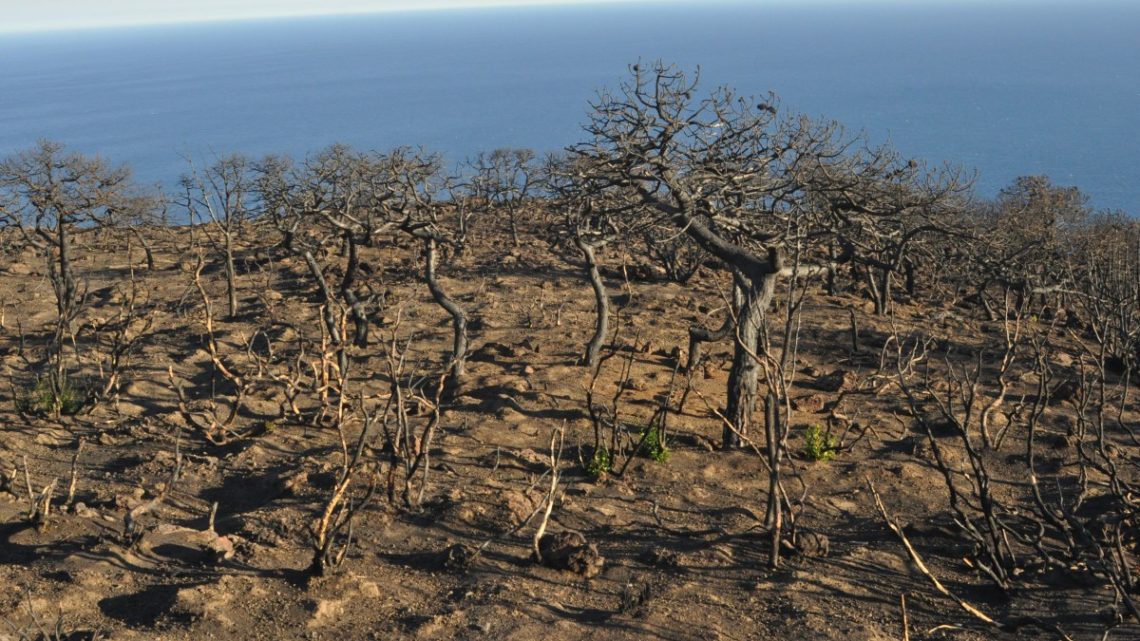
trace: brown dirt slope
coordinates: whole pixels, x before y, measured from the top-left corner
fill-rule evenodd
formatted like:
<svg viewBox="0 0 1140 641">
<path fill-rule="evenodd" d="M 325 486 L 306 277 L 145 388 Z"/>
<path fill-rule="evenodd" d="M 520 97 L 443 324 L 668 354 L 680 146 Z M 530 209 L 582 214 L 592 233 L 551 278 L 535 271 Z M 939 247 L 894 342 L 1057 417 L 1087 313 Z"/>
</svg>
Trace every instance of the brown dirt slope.
<svg viewBox="0 0 1140 641">
<path fill-rule="evenodd" d="M 1061 624 L 1073 638 L 1090 638 L 1108 624 L 1104 587 L 1054 582 L 1044 572 L 1012 597 L 999 592 L 965 562 L 972 552 L 949 518 L 946 486 L 899 392 L 875 377 L 891 324 L 870 316 L 859 297 L 810 294 L 802 326 L 788 491 L 800 504 L 797 522 L 803 544 L 772 571 L 762 521 L 767 484 L 763 460 L 750 450 L 714 452 L 731 346 L 714 345 L 681 414 L 672 418 L 667 462 L 637 456 L 622 475 L 589 476 L 579 458 L 593 438 L 584 405 L 590 374 L 575 361 L 592 328 L 591 292 L 574 267 L 535 247 L 512 251 L 486 240 L 446 267 L 443 281 L 475 320 L 467 377 L 445 409 L 429 452 L 430 474 L 422 505 L 412 510 L 381 488 L 353 525 L 354 543 L 338 573 L 309 579 L 311 529 L 337 479 L 341 446 L 335 429 L 282 417 L 279 384 L 254 385 L 232 427 L 243 436 L 207 441 L 180 412 L 168 370 L 182 383 L 198 411 L 232 393 L 211 365 L 184 231 L 170 231 L 158 246 L 158 266 L 152 273 L 113 239 L 87 247 L 79 265 L 93 303 L 80 324 L 96 325 L 122 310 L 132 267 L 137 271 L 140 304 L 155 314 L 116 398 L 70 418 L 22 416 L 13 403 L 33 383 L 36 355 L 46 338 L 55 305 L 41 259 L 13 253 L 0 259 L 0 379 L 0 586 L 0 639 L 37 638 L 33 618 L 65 632 L 61 638 L 180 639 L 820 639 L 878 641 L 903 638 L 900 595 L 907 595 L 910 639 L 1055 638 L 1030 626 L 1011 633 L 987 627 L 935 592 L 875 510 L 866 483 L 873 480 L 893 518 L 904 525 L 932 571 L 953 591 L 995 617 L 1035 616 Z M 691 322 L 719 323 L 724 283 L 706 270 L 695 285 L 610 280 L 619 312 L 618 352 L 604 364 L 596 389 L 608 399 L 626 362 L 631 368 L 621 406 L 628 425 L 645 424 L 667 390 Z M 388 292 L 371 347 L 356 353 L 351 367 L 359 390 L 377 399 L 389 389 L 382 340 L 409 341 L 408 361 L 433 376 L 448 349 L 450 326 L 417 278 L 413 249 L 385 245 L 368 249 L 376 288 Z M 260 330 L 273 335 L 277 349 L 288 350 L 300 334 L 319 344 L 318 305 L 301 262 L 249 250 L 239 284 L 248 313 L 215 323 L 220 349 L 243 373 L 254 370 L 245 349 Z M 594 576 L 536 565 L 530 551 L 537 518 L 518 528 L 544 501 L 550 432 L 566 426 L 562 479 L 548 530 L 580 533 L 605 560 Z M 966 353 L 1000 337 L 1000 325 L 902 302 L 895 326 L 937 333 Z M 846 436 L 835 460 L 815 463 L 799 454 L 808 425 L 829 425 Z M 54 480 L 54 511 L 44 529 L 29 523 L 25 467 L 34 494 Z M 79 331 L 76 376 L 98 377 L 99 353 Z M 857 309 L 864 349 L 853 355 L 848 347 L 848 308 Z M 206 270 L 207 289 L 221 302 L 221 275 Z M 63 506 L 78 441 L 74 501 Z M 1124 625 L 1111 638 L 1140 638 L 1140 628 Z M 366 449 L 384 478 L 386 452 Z M 993 457 L 997 471 L 1017 450 L 1012 445 Z M 1072 455 L 1058 449 L 1050 463 L 1066 466 Z M 136 509 L 161 496 L 151 511 Z M 207 521 L 216 502 L 214 532 Z"/>
</svg>

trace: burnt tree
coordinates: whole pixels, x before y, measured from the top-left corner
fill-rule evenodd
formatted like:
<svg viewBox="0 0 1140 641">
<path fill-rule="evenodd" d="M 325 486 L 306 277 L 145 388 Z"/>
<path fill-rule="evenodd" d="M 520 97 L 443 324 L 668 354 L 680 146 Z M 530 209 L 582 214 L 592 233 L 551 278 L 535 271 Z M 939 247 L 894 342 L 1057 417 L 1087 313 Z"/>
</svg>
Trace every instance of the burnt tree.
<svg viewBox="0 0 1140 641">
<path fill-rule="evenodd" d="M 49 278 L 55 296 L 57 313 L 50 357 L 55 367 L 55 383 L 59 384 L 63 376 L 62 352 L 65 338 L 71 334 L 72 323 L 84 309 L 85 292 L 81 289 L 76 271 L 74 249 L 75 237 L 95 231 L 110 223 L 115 211 L 126 211 L 139 202 L 131 190 L 129 168 L 110 165 L 101 158 L 66 152 L 62 144 L 41 140 L 33 147 L 0 161 L 0 226 L 13 227 L 22 243 L 35 249 L 46 257 Z"/>
<path fill-rule="evenodd" d="M 233 320 L 240 312 L 237 290 L 237 270 L 235 260 L 236 245 L 256 207 L 253 201 L 255 194 L 251 160 L 245 156 L 236 154 L 216 159 L 214 163 L 201 169 L 196 168 L 191 161 L 191 171 L 182 177 L 181 184 L 183 194 L 182 205 L 187 212 L 191 222 L 200 221 L 206 223 L 201 227 L 209 243 L 220 256 L 223 265 L 226 284 L 227 318 Z"/>
<path fill-rule="evenodd" d="M 858 229 L 873 227 L 898 214 L 896 206 L 864 210 L 844 204 L 842 195 L 867 183 L 883 182 L 900 169 L 897 157 L 888 148 L 870 148 L 847 136 L 839 125 L 798 116 L 781 116 L 774 95 L 760 102 L 741 97 L 725 88 L 701 98 L 696 98 L 696 82 L 675 68 L 658 63 L 649 68 L 632 65 L 630 78 L 615 92 L 602 92 L 594 103 L 585 128 L 590 138 L 572 147 L 571 154 L 587 163 L 596 179 L 632 191 L 656 221 L 685 234 L 737 276 L 740 286 L 740 301 L 736 311 L 734 356 L 728 384 L 723 440 L 726 447 L 737 447 L 751 425 L 761 367 L 761 328 L 779 279 L 794 275 L 804 277 L 828 273 L 825 245 Z M 796 261 L 788 261 L 789 248 L 795 248 Z M 834 261 L 850 260 L 849 252 Z"/>
<path fill-rule="evenodd" d="M 539 168 L 533 151 L 529 149 L 501 148 L 487 153 L 480 153 L 466 164 L 472 173 L 470 184 L 471 193 L 483 206 L 488 213 L 499 212 L 505 214 L 513 245 L 518 248 L 522 243 L 518 232 L 518 216 L 523 206 L 531 195 L 539 175 Z"/>
</svg>

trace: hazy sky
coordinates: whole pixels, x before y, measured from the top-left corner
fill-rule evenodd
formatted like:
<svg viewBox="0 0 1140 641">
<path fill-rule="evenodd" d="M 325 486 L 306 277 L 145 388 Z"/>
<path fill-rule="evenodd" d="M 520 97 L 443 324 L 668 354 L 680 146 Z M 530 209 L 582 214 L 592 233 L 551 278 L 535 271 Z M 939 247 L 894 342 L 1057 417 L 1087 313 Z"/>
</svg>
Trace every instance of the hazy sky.
<svg viewBox="0 0 1140 641">
<path fill-rule="evenodd" d="M 615 0 L 39 0 L 0 0 L 0 32 L 31 31 L 196 21 L 383 11 L 424 10 L 475 7 L 567 4 L 614 4 Z M 642 2 L 662 0 L 616 0 L 621 2 L 637 1 Z"/>
<path fill-rule="evenodd" d="M 26 32 L 119 26 L 278 17 L 395 11 L 539 5 L 594 5 L 654 2 L 699 5 L 711 0 L 37 0 L 0 0 L 0 32 Z M 730 2 L 804 5 L 896 3 L 912 5 L 949 4 L 989 4 L 995 0 L 717 0 L 721 2 Z M 1019 3 L 1027 5 L 1088 1 L 1084 0 L 999 0 L 1005 3 Z M 1098 0 L 1102 2 L 1132 2 L 1136 0 Z"/>
</svg>

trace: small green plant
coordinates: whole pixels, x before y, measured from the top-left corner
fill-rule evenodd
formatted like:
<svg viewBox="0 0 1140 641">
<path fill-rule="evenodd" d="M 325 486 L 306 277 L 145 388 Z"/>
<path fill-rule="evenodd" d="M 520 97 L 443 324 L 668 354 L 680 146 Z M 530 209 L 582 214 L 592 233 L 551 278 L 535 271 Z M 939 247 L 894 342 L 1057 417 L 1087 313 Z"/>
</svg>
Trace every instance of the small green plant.
<svg viewBox="0 0 1140 641">
<path fill-rule="evenodd" d="M 671 452 L 668 448 L 668 443 L 659 423 L 654 422 L 646 426 L 641 435 L 642 442 L 641 451 L 653 460 L 659 463 L 666 463 L 671 456 Z"/>
<path fill-rule="evenodd" d="M 830 461 L 834 459 L 838 448 L 838 439 L 818 425 L 814 423 L 806 428 L 803 452 L 806 457 L 814 461 Z"/>
<path fill-rule="evenodd" d="M 54 373 L 36 377 L 35 381 L 15 398 L 16 411 L 24 415 L 47 416 L 71 416 L 79 413 L 87 403 L 89 395 L 88 390 L 65 373 L 59 374 Z"/>
<path fill-rule="evenodd" d="M 613 458 L 611 453 L 606 447 L 598 447 L 594 452 L 592 457 L 586 468 L 587 473 L 592 477 L 598 478 L 612 471 L 613 463 Z"/>
</svg>

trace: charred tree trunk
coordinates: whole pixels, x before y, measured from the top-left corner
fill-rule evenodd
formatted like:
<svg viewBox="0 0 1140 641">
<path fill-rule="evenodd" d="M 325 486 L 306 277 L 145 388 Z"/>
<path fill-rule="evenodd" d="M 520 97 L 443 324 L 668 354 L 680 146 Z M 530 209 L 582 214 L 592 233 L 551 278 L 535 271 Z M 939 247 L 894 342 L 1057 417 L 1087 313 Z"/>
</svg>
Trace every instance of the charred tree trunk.
<svg viewBox="0 0 1140 641">
<path fill-rule="evenodd" d="M 236 270 L 233 252 L 232 231 L 225 232 L 224 246 L 225 260 L 225 272 L 227 288 L 228 318 L 231 320 L 235 319 L 239 311 L 236 288 Z"/>
<path fill-rule="evenodd" d="M 130 228 L 130 232 L 135 236 L 143 247 L 148 271 L 155 271 L 155 259 L 152 246 L 143 233 L 137 227 L 132 225 Z"/>
<path fill-rule="evenodd" d="M 65 337 L 70 333 L 72 321 L 76 315 L 78 288 L 74 276 L 70 253 L 70 239 L 67 228 L 63 221 L 58 221 L 55 242 L 58 256 L 49 256 L 48 262 L 50 278 L 57 301 L 57 321 L 53 339 L 51 359 L 55 362 L 56 375 L 62 377 L 63 367 L 63 349 Z"/>
<path fill-rule="evenodd" d="M 878 280 L 876 279 L 872 268 L 868 266 L 860 269 L 860 276 L 865 282 L 867 290 L 867 293 L 873 303 L 876 304 L 879 298 L 878 285 Z"/>
<path fill-rule="evenodd" d="M 888 313 L 892 300 L 892 286 L 891 271 L 886 269 L 879 269 L 878 277 L 878 281 L 872 291 L 874 295 L 874 308 L 876 316 L 881 316 Z M 873 270 L 869 270 L 869 277 L 874 279 Z"/>
<path fill-rule="evenodd" d="M 66 225 L 60 222 L 57 229 L 58 269 L 55 286 L 57 299 L 57 310 L 61 323 L 61 327 L 69 327 L 77 292 L 77 287 L 72 268 L 70 252 L 70 241 Z"/>
<path fill-rule="evenodd" d="M 348 259 L 344 276 L 341 283 L 341 295 L 350 308 L 354 324 L 354 345 L 361 347 L 367 347 L 369 335 L 369 320 L 367 311 L 353 289 L 354 281 L 359 269 L 359 261 L 356 242 L 351 233 L 346 231 L 345 242 L 347 246 Z"/>
<path fill-rule="evenodd" d="M 600 356 L 600 352 L 608 333 L 609 317 L 610 312 L 608 296 L 600 274 L 594 246 L 584 241 L 580 238 L 576 238 L 574 242 L 585 258 L 587 269 L 587 277 L 594 292 L 596 308 L 596 320 L 594 333 L 588 344 L 583 358 L 586 365 L 591 368 L 597 367 Z"/>
<path fill-rule="evenodd" d="M 1000 320 L 990 303 L 986 292 L 990 285 L 990 280 L 979 284 L 974 294 L 970 297 L 976 304 L 984 309 L 987 314 L 988 321 L 995 321 Z"/>
<path fill-rule="evenodd" d="M 466 252 L 468 242 L 470 233 L 468 210 L 467 211 L 468 204 L 456 205 L 456 223 L 457 235 L 455 245 L 454 254 L 456 257 L 463 256 Z"/>
<path fill-rule="evenodd" d="M 330 337 L 335 345 L 343 343 L 336 314 L 334 310 L 336 303 L 328 284 L 318 263 L 310 250 L 305 250 L 303 256 L 309 269 L 321 292 L 324 302 L 324 322 Z M 338 350 L 339 358 L 339 365 L 345 372 L 347 367 L 347 357 L 344 349 Z"/>
<path fill-rule="evenodd" d="M 690 374 L 698 365 L 701 357 L 701 345 L 706 342 L 713 342 L 725 339 L 733 329 L 736 318 L 740 312 L 744 296 L 741 276 L 735 276 L 733 287 L 733 308 L 727 315 L 721 326 L 715 330 L 710 330 L 702 326 L 697 325 L 689 328 L 689 340 L 688 353 L 685 371 Z"/>
<path fill-rule="evenodd" d="M 836 253 L 834 244 L 828 244 L 828 262 L 825 289 L 828 296 L 836 296 L 837 292 L 837 280 Z"/>
<path fill-rule="evenodd" d="M 296 234 L 294 228 L 281 229 L 282 237 L 280 245 L 283 250 L 287 253 L 290 254 L 294 253 L 296 248 L 295 243 Z"/>
<path fill-rule="evenodd" d="M 518 233 L 516 216 L 517 218 L 516 208 L 513 204 L 508 207 L 508 223 L 513 245 L 517 248 L 521 246 L 521 241 Z"/>
<path fill-rule="evenodd" d="M 443 308 L 452 318 L 453 330 L 453 347 L 450 362 L 451 370 L 450 383 L 453 387 L 460 382 L 464 374 L 468 340 L 467 333 L 467 318 L 461 307 L 444 292 L 437 278 L 436 270 L 438 257 L 437 252 L 437 241 L 433 238 L 424 238 L 425 256 L 425 268 L 424 273 L 425 281 L 435 302 Z"/>
<path fill-rule="evenodd" d="M 780 464 L 782 456 L 782 430 L 780 422 L 780 414 L 776 396 L 770 392 L 765 399 L 765 426 L 769 476 L 767 509 L 765 523 L 770 530 L 770 543 L 769 566 L 775 570 L 779 565 L 783 518 L 780 491 Z"/>
<path fill-rule="evenodd" d="M 732 425 L 724 425 L 722 443 L 724 449 L 740 447 L 741 437 L 748 434 L 756 401 L 758 381 L 761 365 L 757 359 L 762 355 L 758 352 L 761 326 L 775 289 L 777 274 L 772 273 L 753 277 L 748 280 L 738 318 L 733 359 L 728 381 L 726 416 Z"/>
<path fill-rule="evenodd" d="M 689 341 L 688 354 L 685 368 L 685 372 L 692 372 L 699 363 L 702 356 L 702 344 L 706 342 L 714 342 L 722 340 L 728 336 L 734 326 L 733 314 L 728 314 L 719 328 L 712 330 L 696 325 L 689 328 Z"/>
</svg>

